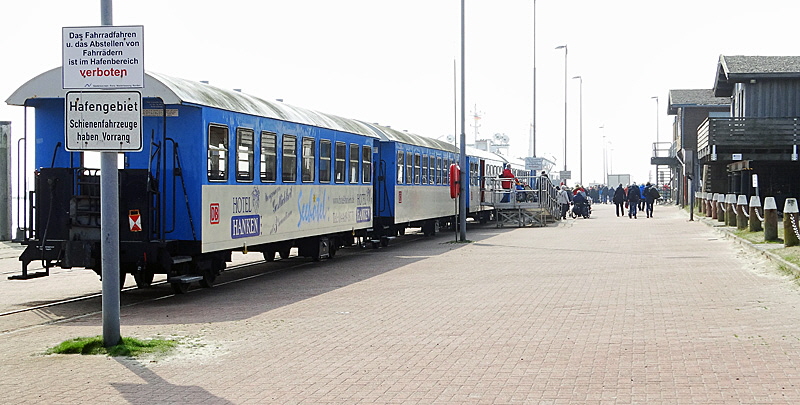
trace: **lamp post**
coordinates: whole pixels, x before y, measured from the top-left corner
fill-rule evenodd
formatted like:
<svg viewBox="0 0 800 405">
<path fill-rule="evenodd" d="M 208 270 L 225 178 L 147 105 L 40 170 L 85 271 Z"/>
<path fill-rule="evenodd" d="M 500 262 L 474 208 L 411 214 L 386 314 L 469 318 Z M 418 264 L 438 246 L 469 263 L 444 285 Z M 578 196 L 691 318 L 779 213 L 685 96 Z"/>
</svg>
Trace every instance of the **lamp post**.
<svg viewBox="0 0 800 405">
<path fill-rule="evenodd" d="M 568 170 L 567 169 L 567 98 L 568 82 L 567 78 L 568 66 L 568 49 L 566 44 L 564 45 L 558 46 L 554 49 L 564 49 L 564 56 L 565 60 L 564 67 L 564 171 Z"/>
<path fill-rule="evenodd" d="M 580 184 L 583 185 L 582 170 L 583 172 L 582 140 L 582 80 L 582 76 L 579 75 L 572 78 L 579 80 L 579 115 L 579 161 L 580 164 L 579 177 Z"/>
<path fill-rule="evenodd" d="M 604 175 L 603 179 L 603 183 L 606 184 L 608 183 L 607 157 L 607 147 L 606 143 L 604 125 L 602 125 L 598 128 L 603 130 L 602 131 L 603 154 L 603 171 Z"/>
<path fill-rule="evenodd" d="M 658 116 L 659 106 L 659 98 L 658 96 L 654 96 L 650 98 L 656 100 L 656 134 L 657 136 L 656 141 L 657 145 L 660 142 L 659 137 L 659 120 Z"/>
<path fill-rule="evenodd" d="M 659 120 L 658 116 L 659 106 L 659 96 L 652 96 L 651 99 L 656 99 L 656 143 L 654 149 L 654 158 L 659 156 L 660 141 L 659 136 Z M 658 185 L 659 181 L 659 173 L 657 165 L 655 184 Z"/>
<path fill-rule="evenodd" d="M 529 155 L 532 157 L 536 157 L 536 0 L 533 0 L 533 107 L 531 143 L 529 150 Z"/>
</svg>

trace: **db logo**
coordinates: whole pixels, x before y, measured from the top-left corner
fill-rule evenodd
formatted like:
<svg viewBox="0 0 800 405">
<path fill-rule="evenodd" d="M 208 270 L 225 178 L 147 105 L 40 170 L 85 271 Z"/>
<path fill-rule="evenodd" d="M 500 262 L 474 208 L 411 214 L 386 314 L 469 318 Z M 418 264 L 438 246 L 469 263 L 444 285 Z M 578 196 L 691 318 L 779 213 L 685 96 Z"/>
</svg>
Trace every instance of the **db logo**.
<svg viewBox="0 0 800 405">
<path fill-rule="evenodd" d="M 210 224 L 219 224 L 220 222 L 220 212 L 219 203 L 211 203 L 210 206 Z"/>
</svg>

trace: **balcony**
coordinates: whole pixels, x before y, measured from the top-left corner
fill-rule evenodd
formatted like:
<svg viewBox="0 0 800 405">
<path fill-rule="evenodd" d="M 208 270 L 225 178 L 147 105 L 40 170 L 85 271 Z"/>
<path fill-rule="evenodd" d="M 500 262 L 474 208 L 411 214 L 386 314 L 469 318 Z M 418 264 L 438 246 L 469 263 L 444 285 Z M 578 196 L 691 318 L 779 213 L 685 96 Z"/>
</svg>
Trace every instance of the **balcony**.
<svg viewBox="0 0 800 405">
<path fill-rule="evenodd" d="M 698 157 L 702 163 L 719 162 L 729 163 L 734 161 L 745 160 L 796 161 L 798 140 L 800 136 L 800 119 L 796 118 L 707 118 L 698 128 Z"/>
<path fill-rule="evenodd" d="M 653 154 L 651 158 L 651 165 L 677 167 L 681 164 L 676 154 L 676 144 L 669 142 L 653 142 Z"/>
</svg>

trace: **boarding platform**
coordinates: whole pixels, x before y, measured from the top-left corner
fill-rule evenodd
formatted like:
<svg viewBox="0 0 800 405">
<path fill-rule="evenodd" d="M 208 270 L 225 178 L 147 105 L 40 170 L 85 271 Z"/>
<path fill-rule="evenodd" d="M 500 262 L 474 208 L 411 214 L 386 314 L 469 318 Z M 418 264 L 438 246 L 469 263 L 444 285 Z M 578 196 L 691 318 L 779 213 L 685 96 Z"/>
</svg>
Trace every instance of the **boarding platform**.
<svg viewBox="0 0 800 405">
<path fill-rule="evenodd" d="M 508 179 L 500 178 L 487 178 L 485 193 L 488 197 L 482 205 L 492 207 L 496 213 L 495 217 L 497 227 L 514 226 L 518 227 L 535 226 L 545 226 L 558 220 L 555 188 L 547 177 L 535 176 L 517 176 L 518 182 L 511 181 L 513 185 L 510 189 L 503 188 L 503 182 L 508 182 Z"/>
</svg>

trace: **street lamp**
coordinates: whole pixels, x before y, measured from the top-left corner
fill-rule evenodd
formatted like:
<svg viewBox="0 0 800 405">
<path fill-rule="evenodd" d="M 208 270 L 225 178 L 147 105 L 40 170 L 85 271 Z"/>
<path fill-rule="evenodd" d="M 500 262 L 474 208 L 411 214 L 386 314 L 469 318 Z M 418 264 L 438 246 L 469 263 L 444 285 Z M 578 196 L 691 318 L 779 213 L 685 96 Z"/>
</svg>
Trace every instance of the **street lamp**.
<svg viewBox="0 0 800 405">
<path fill-rule="evenodd" d="M 579 75 L 572 78 L 575 79 L 579 79 L 579 93 L 580 97 L 579 106 L 580 106 L 579 111 L 579 120 L 580 124 L 579 135 L 579 159 L 580 167 L 579 174 L 580 184 L 583 185 L 582 170 L 583 170 L 582 141 L 582 76 Z"/>
<path fill-rule="evenodd" d="M 658 117 L 659 107 L 659 98 L 658 96 L 654 96 L 650 98 L 656 100 L 656 126 L 657 132 L 656 130 L 657 138 L 657 146 L 659 142 L 659 121 Z"/>
<path fill-rule="evenodd" d="M 608 182 L 607 158 L 607 147 L 606 143 L 604 125 L 602 125 L 598 128 L 602 129 L 602 133 L 603 153 L 603 172 L 604 174 L 603 183 L 607 184 Z"/>
<path fill-rule="evenodd" d="M 565 59 L 564 68 L 564 170 L 566 173 L 567 167 L 567 94 L 567 90 L 568 82 L 567 78 L 568 64 L 568 49 L 566 44 L 564 45 L 558 46 L 554 49 L 564 49 L 564 55 Z"/>
</svg>

